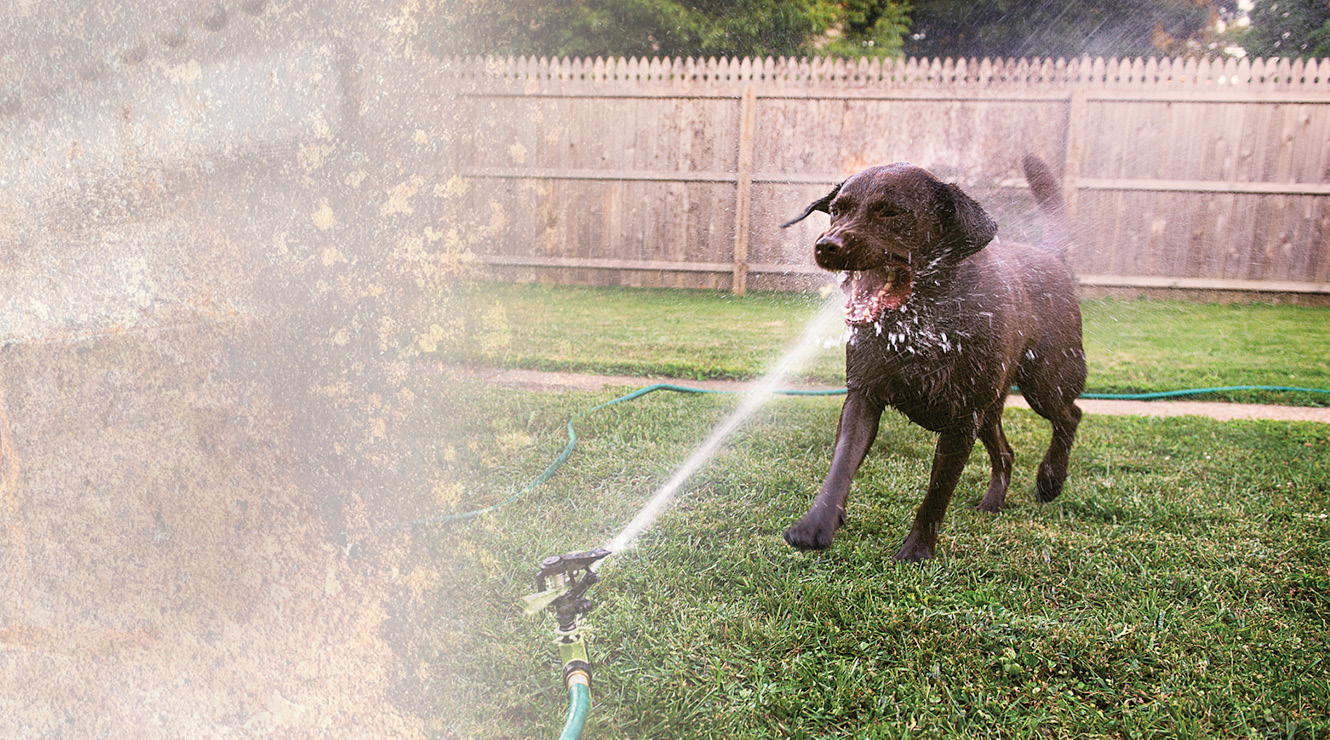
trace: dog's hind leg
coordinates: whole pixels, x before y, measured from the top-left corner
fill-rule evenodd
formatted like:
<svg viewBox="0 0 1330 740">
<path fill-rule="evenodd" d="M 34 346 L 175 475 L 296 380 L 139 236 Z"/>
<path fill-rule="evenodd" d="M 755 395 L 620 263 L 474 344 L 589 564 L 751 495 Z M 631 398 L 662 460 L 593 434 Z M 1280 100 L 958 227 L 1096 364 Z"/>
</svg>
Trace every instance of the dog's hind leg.
<svg viewBox="0 0 1330 740">
<path fill-rule="evenodd" d="M 1036 481 L 1036 499 L 1043 503 L 1052 502 L 1061 492 L 1067 475 L 1070 454 L 1082 413 L 1074 402 L 1084 387 L 1086 374 L 1083 356 L 1079 350 L 1068 354 L 1069 360 L 1058 365 L 1023 369 L 1018 381 L 1024 395 L 1032 410 L 1050 422 L 1052 426 L 1052 441 L 1038 469 Z"/>
<path fill-rule="evenodd" d="M 1080 392 L 1059 389 L 1051 394 L 1048 388 L 1040 387 L 1029 378 L 1021 381 L 1021 385 L 1031 409 L 1052 423 L 1052 441 L 1039 467 L 1036 480 L 1036 499 L 1042 503 L 1051 502 L 1060 494 L 1067 476 L 1070 453 L 1082 413 L 1073 400 Z"/>
<path fill-rule="evenodd" d="M 1051 443 L 1039 467 L 1036 482 L 1036 498 L 1042 503 L 1051 502 L 1060 494 L 1067 476 L 1070 452 L 1082 414 L 1080 409 L 1073 402 L 1041 409 L 1031 397 L 1031 408 L 1051 422 L 1053 430 Z"/>
<path fill-rule="evenodd" d="M 971 429 L 943 432 L 940 436 L 936 448 L 928 490 L 916 513 L 914 523 L 903 545 L 894 558 L 899 561 L 918 561 L 931 559 L 944 515 L 956 486 L 976 440 L 977 430 Z"/>
<path fill-rule="evenodd" d="M 990 481 L 986 493 L 977 508 L 990 513 L 997 513 L 1003 505 L 1010 480 L 1014 456 L 1012 449 L 1005 437 L 1002 426 L 1001 406 L 995 412 L 991 412 L 989 417 L 980 429 L 979 436 L 985 447 L 990 458 L 992 470 Z"/>
<path fill-rule="evenodd" d="M 784 538 L 792 547 L 805 550 L 820 550 L 830 546 L 836 531 L 844 520 L 845 507 L 852 480 L 875 439 L 884 404 L 867 398 L 863 393 L 851 391 L 844 402 L 838 427 L 831 468 L 820 491 L 807 513 L 785 531 Z"/>
</svg>

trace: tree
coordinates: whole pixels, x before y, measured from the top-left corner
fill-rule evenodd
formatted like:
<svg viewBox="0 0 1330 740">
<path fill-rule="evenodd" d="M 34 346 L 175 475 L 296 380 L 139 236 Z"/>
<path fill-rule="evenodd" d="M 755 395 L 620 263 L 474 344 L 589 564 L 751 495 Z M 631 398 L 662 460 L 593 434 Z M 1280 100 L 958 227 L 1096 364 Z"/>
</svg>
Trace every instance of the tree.
<svg viewBox="0 0 1330 740">
<path fill-rule="evenodd" d="M 909 32 L 908 7 L 903 3 L 892 0 L 848 0 L 839 6 L 840 17 L 825 33 L 822 39 L 814 40 L 813 45 L 820 53 L 836 56 L 863 57 L 901 56 L 905 38 Z"/>
<path fill-rule="evenodd" d="M 1250 12 L 1250 26 L 1238 34 L 1236 40 L 1251 56 L 1260 57 L 1282 56 L 1293 57 L 1330 57 L 1330 3 L 1325 0 L 1260 0 Z"/>
<path fill-rule="evenodd" d="M 904 0 L 506 0 L 436 0 L 424 13 L 422 33 L 431 49 L 442 54 L 477 54 L 567 56 L 798 56 L 816 53 L 880 56 L 898 54 L 907 28 Z"/>
<path fill-rule="evenodd" d="M 917 0 L 911 4 L 911 33 L 904 46 L 910 56 L 1005 57 L 1154 56 L 1209 52 L 1218 18 L 1236 13 L 1235 0 L 1064 0 L 1056 3 L 1045 0 Z"/>
<path fill-rule="evenodd" d="M 802 50 L 808 38 L 823 31 L 832 18 L 824 0 L 741 0 L 734 2 L 715 0 L 684 2 L 673 0 L 512 0 L 501 2 L 478 0 L 457 0 L 439 4 L 429 16 L 425 31 L 436 51 L 447 54 L 516 54 L 558 56 L 640 56 L 794 54 Z"/>
</svg>

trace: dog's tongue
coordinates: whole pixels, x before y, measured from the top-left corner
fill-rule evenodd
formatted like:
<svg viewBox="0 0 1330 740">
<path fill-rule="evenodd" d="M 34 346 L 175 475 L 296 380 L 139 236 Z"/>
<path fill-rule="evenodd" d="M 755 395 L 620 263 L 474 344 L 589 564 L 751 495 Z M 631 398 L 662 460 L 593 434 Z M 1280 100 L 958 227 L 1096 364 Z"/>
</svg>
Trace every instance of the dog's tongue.
<svg viewBox="0 0 1330 740">
<path fill-rule="evenodd" d="M 866 324 L 874 322 L 883 311 L 899 308 L 911 294 L 907 269 L 891 267 L 848 273 L 842 287 L 849 296 L 845 308 L 846 322 L 852 324 Z"/>
</svg>

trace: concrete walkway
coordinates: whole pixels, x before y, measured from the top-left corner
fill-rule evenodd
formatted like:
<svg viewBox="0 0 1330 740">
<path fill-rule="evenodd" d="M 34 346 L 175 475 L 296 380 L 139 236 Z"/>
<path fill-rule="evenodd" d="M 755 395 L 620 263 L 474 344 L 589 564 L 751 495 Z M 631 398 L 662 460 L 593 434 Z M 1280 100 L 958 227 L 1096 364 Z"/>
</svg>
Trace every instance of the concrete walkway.
<svg viewBox="0 0 1330 740">
<path fill-rule="evenodd" d="M 1082 399 L 1076 403 L 1088 414 L 1155 417 L 1198 416 L 1219 420 L 1252 419 L 1330 423 L 1330 408 L 1302 407 L 1181 400 L 1158 401 L 1095 400 Z M 599 390 L 615 387 L 639 388 L 656 383 L 672 383 L 685 386 L 718 390 L 744 390 L 752 387 L 754 383 L 741 381 L 701 381 L 623 376 L 613 376 L 527 370 L 510 370 L 461 366 L 444 366 L 444 375 L 470 378 L 502 386 L 545 390 L 558 389 Z M 1028 408 L 1024 398 L 1013 396 L 1008 399 L 1008 407 Z"/>
</svg>

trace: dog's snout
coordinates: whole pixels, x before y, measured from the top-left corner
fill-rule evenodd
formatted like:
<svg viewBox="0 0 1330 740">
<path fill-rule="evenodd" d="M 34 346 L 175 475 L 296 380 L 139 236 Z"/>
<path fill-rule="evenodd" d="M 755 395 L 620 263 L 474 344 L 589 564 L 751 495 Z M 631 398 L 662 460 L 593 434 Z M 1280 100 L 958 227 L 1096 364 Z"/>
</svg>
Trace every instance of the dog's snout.
<svg viewBox="0 0 1330 740">
<path fill-rule="evenodd" d="M 825 233 L 815 243 L 815 256 L 819 258 L 829 257 L 833 257 L 839 254 L 844 250 L 845 246 L 844 242 L 840 235 L 835 233 Z"/>
</svg>

